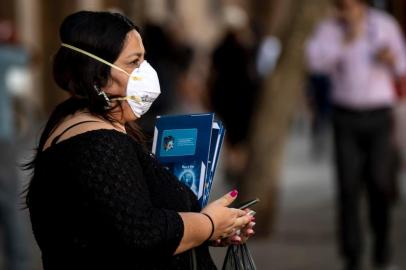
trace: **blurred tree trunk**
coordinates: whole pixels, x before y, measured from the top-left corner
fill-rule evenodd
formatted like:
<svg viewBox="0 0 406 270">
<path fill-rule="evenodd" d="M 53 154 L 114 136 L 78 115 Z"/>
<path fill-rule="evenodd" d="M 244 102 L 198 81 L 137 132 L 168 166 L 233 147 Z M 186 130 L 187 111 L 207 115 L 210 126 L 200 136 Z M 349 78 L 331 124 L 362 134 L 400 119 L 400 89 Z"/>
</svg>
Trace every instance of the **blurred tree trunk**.
<svg viewBox="0 0 406 270">
<path fill-rule="evenodd" d="M 277 210 L 279 179 L 285 141 L 287 137 L 292 116 L 300 98 L 304 87 L 304 43 L 317 19 L 323 15 L 329 0 L 263 0 L 256 4 L 260 7 L 268 6 L 269 14 L 263 14 L 265 26 L 269 33 L 278 36 L 282 41 L 283 51 L 275 71 L 266 79 L 262 96 L 259 100 L 261 102 L 258 106 L 249 143 L 249 162 L 244 180 L 241 184 L 241 200 L 258 197 L 262 200 L 255 208 L 257 212 L 257 222 L 256 231 L 261 236 L 266 236 L 271 232 L 275 214 Z"/>
</svg>

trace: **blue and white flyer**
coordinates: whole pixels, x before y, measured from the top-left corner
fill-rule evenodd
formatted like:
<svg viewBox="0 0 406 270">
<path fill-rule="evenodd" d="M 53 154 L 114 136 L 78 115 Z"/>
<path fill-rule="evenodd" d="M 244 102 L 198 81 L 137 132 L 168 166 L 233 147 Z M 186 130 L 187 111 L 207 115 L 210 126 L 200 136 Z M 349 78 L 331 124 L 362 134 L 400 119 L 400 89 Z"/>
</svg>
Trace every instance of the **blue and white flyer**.
<svg viewBox="0 0 406 270">
<path fill-rule="evenodd" d="M 208 202 L 212 181 L 224 135 L 224 128 L 220 121 L 215 121 L 213 112 L 205 114 L 176 115 L 168 116 L 158 116 L 155 127 L 152 151 L 160 162 L 172 172 L 176 177 L 193 191 L 203 208 Z"/>
</svg>

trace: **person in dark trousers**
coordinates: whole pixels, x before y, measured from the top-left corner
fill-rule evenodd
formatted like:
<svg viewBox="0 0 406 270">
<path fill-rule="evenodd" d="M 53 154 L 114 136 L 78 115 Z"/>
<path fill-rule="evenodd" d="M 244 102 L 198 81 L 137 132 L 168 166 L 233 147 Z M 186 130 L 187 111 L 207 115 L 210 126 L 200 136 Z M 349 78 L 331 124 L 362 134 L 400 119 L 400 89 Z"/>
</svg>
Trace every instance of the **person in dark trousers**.
<svg viewBox="0 0 406 270">
<path fill-rule="evenodd" d="M 160 93 L 159 83 L 157 74 L 150 64 L 144 60 L 145 51 L 141 37 L 135 25 L 126 17 L 117 13 L 81 11 L 70 15 L 64 20 L 60 28 L 61 46 L 53 59 L 53 75 L 58 86 L 70 94 L 70 98 L 59 104 L 52 113 L 41 136 L 35 157 L 28 167 L 33 169 L 33 176 L 28 187 L 26 199 L 35 238 L 41 250 L 44 270 L 64 269 L 216 269 L 208 250 L 209 245 L 225 245 L 245 242 L 253 233 L 253 217 L 245 211 L 227 206 L 236 198 L 238 192 L 234 190 L 201 209 L 195 195 L 149 153 L 143 145 L 141 132 L 133 122 L 143 116 Z"/>
<path fill-rule="evenodd" d="M 366 187 L 368 197 L 369 217 L 373 239 L 372 258 L 376 269 L 391 269 L 390 223 L 393 186 L 391 174 L 392 146 L 392 109 L 396 101 L 396 96 L 393 84 L 394 80 L 406 72 L 406 55 L 404 42 L 399 26 L 390 15 L 369 7 L 362 0 L 335 0 L 336 15 L 320 23 L 307 45 L 307 57 L 311 71 L 329 75 L 332 81 L 333 120 L 338 197 L 338 208 L 339 234 L 341 253 L 346 263 L 345 269 L 361 269 L 361 257 L 363 249 L 362 229 L 360 218 L 360 200 L 363 188 Z"/>
<path fill-rule="evenodd" d="M 307 99 L 312 113 L 311 132 L 311 155 L 318 161 L 326 151 L 328 131 L 330 130 L 331 122 L 331 84 L 329 76 L 324 74 L 318 74 L 314 73 L 312 74 L 308 74 L 307 79 Z"/>
</svg>

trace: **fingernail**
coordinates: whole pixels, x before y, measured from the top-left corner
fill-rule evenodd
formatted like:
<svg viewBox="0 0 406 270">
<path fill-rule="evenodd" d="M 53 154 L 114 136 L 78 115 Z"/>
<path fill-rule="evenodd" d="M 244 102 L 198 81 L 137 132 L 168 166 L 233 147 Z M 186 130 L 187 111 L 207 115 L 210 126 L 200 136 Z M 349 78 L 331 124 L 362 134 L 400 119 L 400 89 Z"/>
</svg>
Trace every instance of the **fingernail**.
<svg viewBox="0 0 406 270">
<path fill-rule="evenodd" d="M 231 239 L 231 241 L 238 241 L 236 242 L 241 241 L 241 238 L 238 236 L 233 236 Z"/>
<path fill-rule="evenodd" d="M 251 219 L 251 221 L 255 221 L 256 219 L 257 218 L 253 216 Z"/>
<path fill-rule="evenodd" d="M 230 192 L 230 196 L 234 198 L 235 197 L 237 196 L 238 192 L 235 188 L 234 190 L 233 190 Z"/>
<path fill-rule="evenodd" d="M 252 222 L 250 223 L 251 227 L 253 227 L 257 224 L 254 222 Z"/>
<path fill-rule="evenodd" d="M 232 240 L 231 243 L 237 245 L 241 244 L 241 240 L 237 241 L 238 240 Z"/>
</svg>

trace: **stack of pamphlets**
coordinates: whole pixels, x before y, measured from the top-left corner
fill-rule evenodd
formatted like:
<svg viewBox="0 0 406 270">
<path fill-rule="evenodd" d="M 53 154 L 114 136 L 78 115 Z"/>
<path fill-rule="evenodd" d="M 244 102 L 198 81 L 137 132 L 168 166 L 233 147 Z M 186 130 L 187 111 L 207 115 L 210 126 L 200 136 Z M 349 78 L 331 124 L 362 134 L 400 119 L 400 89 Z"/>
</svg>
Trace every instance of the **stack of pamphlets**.
<svg viewBox="0 0 406 270">
<path fill-rule="evenodd" d="M 158 116 L 155 127 L 152 151 L 160 162 L 168 169 L 182 182 L 193 191 L 203 208 L 208 202 L 212 183 L 224 137 L 225 130 L 222 124 L 219 120 L 215 120 L 213 112 L 212 113 L 201 114 Z"/>
</svg>

